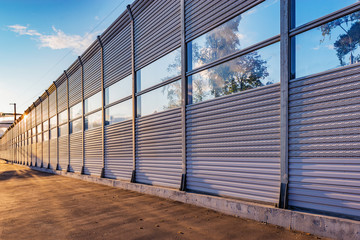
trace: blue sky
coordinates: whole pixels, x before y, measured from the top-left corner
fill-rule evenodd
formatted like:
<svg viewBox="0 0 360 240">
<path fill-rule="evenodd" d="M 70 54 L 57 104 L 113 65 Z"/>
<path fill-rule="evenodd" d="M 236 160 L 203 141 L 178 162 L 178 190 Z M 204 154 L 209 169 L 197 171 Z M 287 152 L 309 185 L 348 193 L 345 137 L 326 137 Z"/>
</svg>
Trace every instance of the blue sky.
<svg viewBox="0 0 360 240">
<path fill-rule="evenodd" d="M 12 112 L 13 108 L 8 104 L 15 101 L 18 106 L 18 112 L 23 113 L 29 106 L 35 100 L 59 77 L 63 70 L 68 68 L 85 49 L 126 9 L 126 4 L 131 4 L 133 0 L 17 0 L 0 0 L 0 112 Z"/>
</svg>

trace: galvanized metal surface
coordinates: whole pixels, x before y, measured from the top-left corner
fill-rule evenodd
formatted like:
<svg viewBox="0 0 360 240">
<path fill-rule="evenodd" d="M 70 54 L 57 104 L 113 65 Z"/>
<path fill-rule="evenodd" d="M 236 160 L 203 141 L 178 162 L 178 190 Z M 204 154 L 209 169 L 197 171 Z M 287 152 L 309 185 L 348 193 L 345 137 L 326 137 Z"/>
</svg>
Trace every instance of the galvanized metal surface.
<svg viewBox="0 0 360 240">
<path fill-rule="evenodd" d="M 103 164 L 102 159 L 102 130 L 101 127 L 99 127 L 85 131 L 84 136 L 84 174 L 88 174 L 93 175 L 100 176 Z"/>
<path fill-rule="evenodd" d="M 278 204 L 280 180 L 280 83 L 269 86 L 240 93 L 192 105 L 187 107 L 187 186 L 190 190 L 265 202 L 273 204 Z"/>
<path fill-rule="evenodd" d="M 48 166 L 52 169 L 56 169 L 57 163 L 58 162 L 57 155 L 57 150 L 58 152 L 57 145 L 57 139 L 58 138 L 49 140 L 49 163 L 51 164 Z"/>
<path fill-rule="evenodd" d="M 180 5 L 180 1 L 166 0 L 151 1 L 146 8 L 134 17 L 134 25 L 135 33 L 134 31 L 135 43 L 135 70 L 141 69 L 143 67 L 156 59 L 177 48 L 181 45 L 181 36 Z"/>
<path fill-rule="evenodd" d="M 57 88 L 58 100 L 58 111 L 61 112 L 67 109 L 67 82 L 65 81 Z"/>
<path fill-rule="evenodd" d="M 81 132 L 77 132 L 70 135 L 70 141 L 69 145 L 70 147 L 70 158 L 69 162 L 70 169 L 68 170 L 75 172 L 80 173 L 83 165 L 83 161 L 82 156 L 83 158 L 82 151 L 82 134 Z"/>
<path fill-rule="evenodd" d="M 58 145 L 59 155 L 59 170 L 67 170 L 67 167 L 69 163 L 69 157 L 68 140 L 68 136 L 63 136 L 58 138 L 58 142 L 59 146 Z"/>
<path fill-rule="evenodd" d="M 132 140 L 132 120 L 122 122 L 106 126 L 105 127 L 105 177 L 110 178 L 117 179 L 130 180 L 132 172 L 133 166 Z"/>
<path fill-rule="evenodd" d="M 56 90 L 50 94 L 49 99 L 49 117 L 51 117 L 55 115 L 56 114 L 57 114 L 56 98 Z"/>
<path fill-rule="evenodd" d="M 98 46 L 94 54 L 86 61 L 84 63 L 84 98 L 87 98 L 93 95 L 101 90 L 101 52 Z"/>
<path fill-rule="evenodd" d="M 42 163 L 44 168 L 48 168 L 47 167 L 49 163 L 50 158 L 49 153 L 49 141 L 44 141 L 43 144 L 42 148 L 43 152 L 42 151 L 43 156 L 42 161 L 43 159 Z"/>
<path fill-rule="evenodd" d="M 69 80 L 69 89 L 68 87 L 69 95 L 69 105 L 72 106 L 76 104 L 81 101 L 82 93 L 81 71 L 81 69 L 79 66 L 75 71 L 74 70 L 72 75 L 68 74 Z"/>
<path fill-rule="evenodd" d="M 170 187 L 179 188 L 181 182 L 182 166 L 181 119 L 181 109 L 179 108 L 147 116 L 136 119 L 136 182 Z"/>
<path fill-rule="evenodd" d="M 340 71 L 330 71 L 329 73 L 290 81 L 289 112 L 289 166 L 290 170 L 289 195 L 289 206 L 312 209 L 353 216 L 360 216 L 360 146 L 359 142 L 360 130 L 360 81 L 359 66 L 354 66 Z"/>
</svg>

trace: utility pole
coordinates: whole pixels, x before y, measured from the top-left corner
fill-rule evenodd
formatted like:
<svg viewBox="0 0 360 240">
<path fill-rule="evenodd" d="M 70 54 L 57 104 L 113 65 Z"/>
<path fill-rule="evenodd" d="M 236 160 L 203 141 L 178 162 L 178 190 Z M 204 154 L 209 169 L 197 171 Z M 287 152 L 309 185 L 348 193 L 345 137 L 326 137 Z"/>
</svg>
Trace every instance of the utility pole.
<svg viewBox="0 0 360 240">
<path fill-rule="evenodd" d="M 16 120 L 16 103 L 10 103 L 10 105 L 14 105 L 14 123 Z"/>
</svg>

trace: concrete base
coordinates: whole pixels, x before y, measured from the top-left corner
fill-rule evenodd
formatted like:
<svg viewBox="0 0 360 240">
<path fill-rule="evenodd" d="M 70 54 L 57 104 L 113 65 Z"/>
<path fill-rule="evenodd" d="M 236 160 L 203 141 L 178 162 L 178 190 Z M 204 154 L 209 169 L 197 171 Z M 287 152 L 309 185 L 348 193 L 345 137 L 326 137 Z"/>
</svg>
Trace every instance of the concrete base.
<svg viewBox="0 0 360 240">
<path fill-rule="evenodd" d="M 271 206 L 248 202 L 239 200 L 201 194 L 185 192 L 174 189 L 128 182 L 103 178 L 93 176 L 41 168 L 35 167 L 30 167 L 31 169 L 44 172 L 80 179 L 86 181 L 110 186 L 169 199 L 210 209 L 233 216 L 249 219 L 280 226 L 288 229 L 305 232 L 319 236 L 337 239 L 351 240 L 360 239 L 360 221 L 346 219 L 328 216 L 307 213 L 277 208 Z"/>
</svg>

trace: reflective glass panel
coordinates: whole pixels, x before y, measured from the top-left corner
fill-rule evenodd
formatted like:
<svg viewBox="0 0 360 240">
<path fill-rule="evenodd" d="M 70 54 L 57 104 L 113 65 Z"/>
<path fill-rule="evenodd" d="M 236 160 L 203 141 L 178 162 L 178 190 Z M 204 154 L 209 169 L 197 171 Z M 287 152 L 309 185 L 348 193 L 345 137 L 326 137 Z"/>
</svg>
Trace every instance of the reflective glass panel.
<svg viewBox="0 0 360 240">
<path fill-rule="evenodd" d="M 101 107 L 102 102 L 101 99 L 101 92 L 100 92 L 96 94 L 86 99 L 85 99 L 84 103 L 85 109 L 85 114 L 95 110 Z"/>
<path fill-rule="evenodd" d="M 172 78 L 177 76 L 181 74 L 181 49 L 179 48 L 152 63 L 141 69 L 136 72 L 137 92 L 141 91 L 155 85 Z"/>
<path fill-rule="evenodd" d="M 47 120 L 43 122 L 43 130 L 45 131 L 49 129 L 49 125 L 48 120 Z"/>
<path fill-rule="evenodd" d="M 277 43 L 242 56 L 230 61 L 200 72 L 191 76 L 188 78 L 189 90 L 189 103 L 195 103 L 238 92 L 276 83 L 280 81 L 280 44 Z"/>
<path fill-rule="evenodd" d="M 47 131 L 43 133 L 43 141 L 48 141 L 49 139 L 49 131 Z"/>
<path fill-rule="evenodd" d="M 358 2 L 358 0 L 293 0 L 291 4 L 294 4 L 295 10 L 295 17 L 292 24 L 293 27 L 297 27 L 313 20 L 331 13 L 352 4 Z"/>
<path fill-rule="evenodd" d="M 58 128 L 58 131 L 59 137 L 68 135 L 68 125 L 66 124 L 62 125 Z"/>
<path fill-rule="evenodd" d="M 132 119 L 132 99 L 125 101 L 110 107 L 106 109 L 105 115 L 106 113 L 106 118 L 105 125 L 107 125 Z"/>
<path fill-rule="evenodd" d="M 130 95 L 132 95 L 132 75 L 129 76 L 110 86 L 105 89 L 105 105 L 107 105 L 121 99 Z"/>
<path fill-rule="evenodd" d="M 53 128 L 55 129 L 50 130 L 50 139 L 56 139 L 57 137 L 57 128 Z"/>
<path fill-rule="evenodd" d="M 41 133 L 42 131 L 41 125 L 38 125 L 37 128 L 37 133 Z"/>
<path fill-rule="evenodd" d="M 32 128 L 32 134 L 35 135 L 36 135 L 36 127 Z"/>
<path fill-rule="evenodd" d="M 100 111 L 93 113 L 85 117 L 85 130 L 91 129 L 93 128 L 102 126 L 102 112 Z"/>
<path fill-rule="evenodd" d="M 354 13 L 325 24 L 321 26 L 295 36 L 291 39 L 294 53 L 293 51 L 292 72 L 292 78 L 296 78 L 320 72 L 339 67 L 356 63 L 360 61 L 360 11 Z"/>
<path fill-rule="evenodd" d="M 82 119 L 80 119 L 70 122 L 70 134 L 75 133 L 81 131 L 82 131 Z"/>
<path fill-rule="evenodd" d="M 66 109 L 65 111 L 64 111 L 60 113 L 59 112 L 58 118 L 59 116 L 59 125 L 60 125 L 68 121 L 68 113 Z"/>
<path fill-rule="evenodd" d="M 147 115 L 155 113 L 174 108 L 180 107 L 181 103 L 181 80 L 174 82 L 164 86 L 156 89 L 150 92 L 143 94 L 138 97 L 138 117 Z"/>
<path fill-rule="evenodd" d="M 81 102 L 75 105 L 70 108 L 70 119 L 74 119 L 82 115 L 82 111 Z"/>
<path fill-rule="evenodd" d="M 57 126 L 57 116 L 56 115 L 50 119 L 50 129 L 51 129 Z"/>
<path fill-rule="evenodd" d="M 257 5 L 244 13 L 219 26 L 207 33 L 195 39 L 187 44 L 188 58 L 188 71 L 212 62 L 218 59 L 233 53 L 262 41 L 279 34 L 280 32 L 280 0 L 269 0 Z"/>
</svg>

